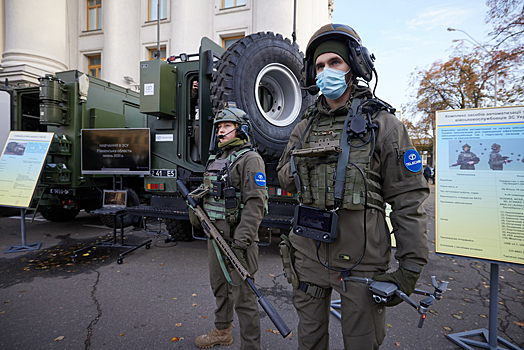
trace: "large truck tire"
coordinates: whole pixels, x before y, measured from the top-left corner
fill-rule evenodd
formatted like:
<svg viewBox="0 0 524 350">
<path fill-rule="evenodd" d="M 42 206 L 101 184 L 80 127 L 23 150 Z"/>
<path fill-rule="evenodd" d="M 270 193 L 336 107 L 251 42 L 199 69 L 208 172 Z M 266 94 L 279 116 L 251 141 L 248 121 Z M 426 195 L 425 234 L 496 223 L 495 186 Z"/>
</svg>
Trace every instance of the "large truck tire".
<svg viewBox="0 0 524 350">
<path fill-rule="evenodd" d="M 168 231 L 174 241 L 190 241 L 194 240 L 192 234 L 192 230 L 191 225 L 189 221 L 178 220 L 174 219 L 166 218 L 162 220 L 164 220 Z"/>
<path fill-rule="evenodd" d="M 52 222 L 63 222 L 70 221 L 76 218 L 79 213 L 79 209 L 66 209 L 59 205 L 47 205 L 45 206 L 39 206 L 39 210 L 42 216 L 46 219 Z"/>
<path fill-rule="evenodd" d="M 211 99 L 214 113 L 222 108 L 224 103 L 232 101 L 249 115 L 259 152 L 264 156 L 278 158 L 287 144 L 291 132 L 300 119 L 300 115 L 314 100 L 305 90 L 301 90 L 301 71 L 303 63 L 303 55 L 298 49 L 298 45 L 278 34 L 260 32 L 240 39 L 227 49 L 221 57 L 213 74 L 213 80 L 211 84 Z"/>
<path fill-rule="evenodd" d="M 140 202 L 139 198 L 137 194 L 133 189 L 129 188 L 124 188 L 127 192 L 127 202 L 126 206 L 131 207 L 138 206 Z M 112 229 L 114 225 L 114 220 L 112 216 L 108 215 L 100 215 L 100 219 L 104 225 Z M 134 215 L 128 214 L 124 214 L 123 220 L 124 218 L 124 228 L 132 225 L 134 221 Z M 121 219 L 122 218 L 118 217 L 117 222 L 117 228 L 121 228 Z"/>
</svg>

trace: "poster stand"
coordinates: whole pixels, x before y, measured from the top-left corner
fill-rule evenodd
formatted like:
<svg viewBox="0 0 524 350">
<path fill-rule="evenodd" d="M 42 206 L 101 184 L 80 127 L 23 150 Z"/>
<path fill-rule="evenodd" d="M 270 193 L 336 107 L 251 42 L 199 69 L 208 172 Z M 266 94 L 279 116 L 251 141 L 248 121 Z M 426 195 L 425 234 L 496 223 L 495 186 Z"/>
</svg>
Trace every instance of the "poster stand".
<svg viewBox="0 0 524 350">
<path fill-rule="evenodd" d="M 522 350 L 522 349 L 497 336 L 498 292 L 499 264 L 495 263 L 491 263 L 490 272 L 490 296 L 489 319 L 489 331 L 484 328 L 446 335 L 447 338 L 456 344 L 467 350 L 476 350 L 469 345 L 491 350 L 506 349 L 497 345 L 499 342 L 511 350 Z M 487 342 L 476 341 L 468 338 L 482 335 Z"/>
<path fill-rule="evenodd" d="M 11 253 L 22 252 L 41 249 L 40 248 L 40 247 L 42 243 L 34 243 L 26 244 L 26 227 L 25 216 L 26 208 L 21 208 L 21 234 L 22 244 L 20 245 L 15 245 L 9 246 L 5 252 L 3 253 Z"/>
</svg>

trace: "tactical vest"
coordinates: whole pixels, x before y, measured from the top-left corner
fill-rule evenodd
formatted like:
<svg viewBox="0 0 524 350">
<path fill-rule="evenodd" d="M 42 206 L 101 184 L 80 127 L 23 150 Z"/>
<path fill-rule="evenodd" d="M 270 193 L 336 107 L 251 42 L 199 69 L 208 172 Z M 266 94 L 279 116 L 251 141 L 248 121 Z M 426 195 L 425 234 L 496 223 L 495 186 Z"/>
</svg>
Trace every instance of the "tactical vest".
<svg viewBox="0 0 524 350">
<path fill-rule="evenodd" d="M 221 159 L 215 159 L 215 155 L 210 156 L 210 164 L 204 174 L 204 187 L 210 190 L 208 194 L 203 198 L 203 207 L 211 221 L 221 220 L 225 220 L 231 225 L 237 223 L 240 217 L 243 206 L 241 199 L 241 193 L 239 189 L 235 189 L 233 194 L 224 194 L 226 188 L 231 188 L 231 181 L 226 179 L 230 177 L 229 171 L 241 157 L 251 150 L 250 148 L 245 148 L 230 154 L 227 158 Z M 226 201 L 226 196 L 230 197 Z"/>
<path fill-rule="evenodd" d="M 358 210 L 364 210 L 365 198 L 365 186 L 364 181 L 357 165 L 365 175 L 367 183 L 367 206 L 384 211 L 384 201 L 382 195 L 382 178 L 379 174 L 370 170 L 371 150 L 374 145 L 374 140 L 365 144 L 359 139 L 352 139 L 349 155 L 349 160 L 346 167 L 343 199 L 336 203 L 334 190 L 337 167 L 338 155 L 329 155 L 317 157 L 296 157 L 298 175 L 299 175 L 302 187 L 301 203 L 310 206 L 323 210 L 339 209 Z M 313 122 L 304 143 L 304 148 L 314 148 L 328 145 L 342 148 L 341 142 L 344 125 L 347 115 L 338 115 L 340 116 L 325 117 Z M 371 118 L 375 118 L 378 112 L 374 112 Z M 313 119 L 317 112 L 313 111 Z M 369 137 L 368 133 L 365 138 Z"/>
</svg>

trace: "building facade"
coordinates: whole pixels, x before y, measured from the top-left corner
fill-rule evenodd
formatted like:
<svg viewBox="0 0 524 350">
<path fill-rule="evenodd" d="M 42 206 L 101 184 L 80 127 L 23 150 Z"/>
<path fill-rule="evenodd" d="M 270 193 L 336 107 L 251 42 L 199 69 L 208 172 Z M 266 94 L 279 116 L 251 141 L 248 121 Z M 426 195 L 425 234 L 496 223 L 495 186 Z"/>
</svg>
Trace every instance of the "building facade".
<svg viewBox="0 0 524 350">
<path fill-rule="evenodd" d="M 135 89 L 139 86 L 139 62 L 155 58 L 159 42 L 161 58 L 187 53 L 198 53 L 201 38 L 206 36 L 226 48 L 236 40 L 252 33 L 270 31 L 291 39 L 293 31 L 294 5 L 296 1 L 296 41 L 303 52 L 310 37 L 321 25 L 331 22 L 331 14 L 334 8 L 334 0 L 0 0 L 0 49 L 2 53 L 0 72 L 0 82 L 7 80 L 12 84 L 38 84 L 38 77 L 60 71 L 76 69 L 118 85 Z"/>
</svg>

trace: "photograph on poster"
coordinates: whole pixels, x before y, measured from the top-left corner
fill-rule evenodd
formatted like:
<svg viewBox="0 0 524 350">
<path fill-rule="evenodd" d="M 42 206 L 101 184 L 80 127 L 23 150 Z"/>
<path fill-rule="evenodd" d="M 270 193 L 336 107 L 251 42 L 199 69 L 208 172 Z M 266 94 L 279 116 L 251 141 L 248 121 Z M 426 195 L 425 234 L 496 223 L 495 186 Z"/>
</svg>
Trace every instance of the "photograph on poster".
<svg viewBox="0 0 524 350">
<path fill-rule="evenodd" d="M 500 142 L 495 139 L 473 139 L 449 140 L 449 158 L 451 162 L 450 167 L 455 167 L 459 170 L 493 170 L 516 171 L 524 172 L 524 139 L 504 139 Z"/>
<path fill-rule="evenodd" d="M 9 142 L 6 147 L 4 153 L 6 155 L 13 155 L 20 156 L 24 154 L 27 144 L 27 142 Z"/>
<path fill-rule="evenodd" d="M 436 208 L 436 249 L 437 253 L 511 263 L 524 264 L 524 174 L 524 107 L 503 107 L 482 109 L 437 111 L 436 160 L 437 167 Z"/>
</svg>

